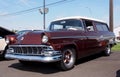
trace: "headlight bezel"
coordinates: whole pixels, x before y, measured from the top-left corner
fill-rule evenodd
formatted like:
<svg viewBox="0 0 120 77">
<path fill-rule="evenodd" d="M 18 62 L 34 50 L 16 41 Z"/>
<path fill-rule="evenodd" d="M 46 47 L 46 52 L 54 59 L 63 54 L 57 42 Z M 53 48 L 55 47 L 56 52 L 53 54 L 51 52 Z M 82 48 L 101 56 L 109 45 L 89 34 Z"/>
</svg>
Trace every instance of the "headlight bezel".
<svg viewBox="0 0 120 77">
<path fill-rule="evenodd" d="M 48 36 L 44 35 L 42 37 L 42 43 L 47 43 L 49 40 Z"/>
</svg>

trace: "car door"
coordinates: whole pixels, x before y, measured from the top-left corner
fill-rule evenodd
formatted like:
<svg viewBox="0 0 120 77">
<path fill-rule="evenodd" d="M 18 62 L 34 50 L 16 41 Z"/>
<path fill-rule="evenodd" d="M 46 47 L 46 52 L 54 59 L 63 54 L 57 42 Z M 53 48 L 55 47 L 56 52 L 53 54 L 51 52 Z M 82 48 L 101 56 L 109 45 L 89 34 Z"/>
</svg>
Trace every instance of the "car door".
<svg viewBox="0 0 120 77">
<path fill-rule="evenodd" d="M 95 25 L 94 26 L 93 21 L 89 20 L 83 20 L 83 23 L 85 27 L 86 31 L 85 30 L 84 34 L 87 38 L 85 42 L 85 51 L 87 52 L 87 56 L 88 55 L 98 52 L 99 48 L 99 39 L 100 35 L 99 34 L 96 30 Z"/>
</svg>

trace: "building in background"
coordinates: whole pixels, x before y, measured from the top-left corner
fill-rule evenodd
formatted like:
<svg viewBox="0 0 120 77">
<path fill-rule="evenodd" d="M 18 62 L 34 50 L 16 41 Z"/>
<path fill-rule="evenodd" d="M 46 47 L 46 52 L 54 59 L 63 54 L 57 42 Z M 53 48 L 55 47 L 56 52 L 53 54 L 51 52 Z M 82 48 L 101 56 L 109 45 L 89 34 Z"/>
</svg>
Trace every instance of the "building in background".
<svg viewBox="0 0 120 77">
<path fill-rule="evenodd" d="M 114 31 L 117 41 L 120 41 L 120 26 L 117 27 L 116 28 L 115 26 Z"/>
</svg>

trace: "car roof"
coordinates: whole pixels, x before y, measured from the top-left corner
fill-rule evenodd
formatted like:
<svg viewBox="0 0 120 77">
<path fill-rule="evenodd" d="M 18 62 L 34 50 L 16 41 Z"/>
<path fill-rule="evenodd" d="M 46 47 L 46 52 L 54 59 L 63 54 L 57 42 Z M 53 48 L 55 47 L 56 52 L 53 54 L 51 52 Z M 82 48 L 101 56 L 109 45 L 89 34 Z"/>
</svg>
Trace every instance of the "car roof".
<svg viewBox="0 0 120 77">
<path fill-rule="evenodd" d="M 53 19 L 53 23 L 55 21 L 65 20 L 72 19 L 82 19 L 95 21 L 99 22 L 106 23 L 105 21 L 97 19 L 87 17 L 77 16 L 73 16 L 71 17 L 67 17 L 61 18 L 54 20 Z"/>
</svg>

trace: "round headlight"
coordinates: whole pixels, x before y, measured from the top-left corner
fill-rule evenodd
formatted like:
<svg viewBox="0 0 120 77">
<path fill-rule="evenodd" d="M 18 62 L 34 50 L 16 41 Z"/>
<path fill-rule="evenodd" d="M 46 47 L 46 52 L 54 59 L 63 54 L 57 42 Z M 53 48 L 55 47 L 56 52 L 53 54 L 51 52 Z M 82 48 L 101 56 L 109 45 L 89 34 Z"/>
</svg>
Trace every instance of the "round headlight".
<svg viewBox="0 0 120 77">
<path fill-rule="evenodd" d="M 48 42 L 48 38 L 45 34 L 42 38 L 42 43 L 47 43 Z"/>
</svg>

